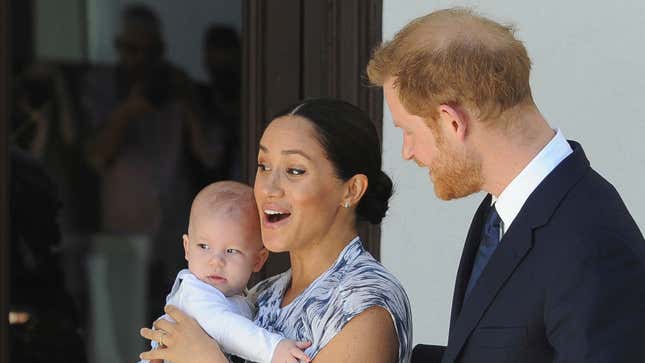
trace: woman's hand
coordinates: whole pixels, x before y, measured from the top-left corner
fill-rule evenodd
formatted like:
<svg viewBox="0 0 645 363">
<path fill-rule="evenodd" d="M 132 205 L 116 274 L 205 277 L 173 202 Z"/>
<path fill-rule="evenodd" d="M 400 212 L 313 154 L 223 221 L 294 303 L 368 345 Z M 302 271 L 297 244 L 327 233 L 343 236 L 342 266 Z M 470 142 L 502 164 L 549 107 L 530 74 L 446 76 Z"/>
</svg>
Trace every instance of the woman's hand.
<svg viewBox="0 0 645 363">
<path fill-rule="evenodd" d="M 224 355 L 215 341 L 206 334 L 195 320 L 188 316 L 172 305 L 167 305 L 164 310 L 167 314 L 175 320 L 174 323 L 164 319 L 160 319 L 153 323 L 155 330 L 145 328 L 141 329 L 140 334 L 145 338 L 159 342 L 164 347 L 159 349 L 144 352 L 140 355 L 140 359 L 154 360 L 158 359 L 171 361 L 174 363 L 228 363 L 227 359 Z"/>
</svg>

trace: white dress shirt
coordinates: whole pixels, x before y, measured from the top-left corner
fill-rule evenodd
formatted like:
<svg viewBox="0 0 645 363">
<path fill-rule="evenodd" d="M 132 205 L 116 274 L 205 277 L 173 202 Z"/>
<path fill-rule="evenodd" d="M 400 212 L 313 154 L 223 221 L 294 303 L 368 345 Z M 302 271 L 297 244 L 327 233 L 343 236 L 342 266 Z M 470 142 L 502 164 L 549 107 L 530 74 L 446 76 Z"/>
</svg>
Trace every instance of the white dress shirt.
<svg viewBox="0 0 645 363">
<path fill-rule="evenodd" d="M 558 164 L 574 151 L 573 150 L 559 129 L 556 129 L 556 134 L 552 139 L 527 165 L 508 185 L 497 198 L 493 198 L 493 202 L 502 222 L 501 237 L 509 228 L 523 206 L 531 194 L 537 187 Z"/>
</svg>

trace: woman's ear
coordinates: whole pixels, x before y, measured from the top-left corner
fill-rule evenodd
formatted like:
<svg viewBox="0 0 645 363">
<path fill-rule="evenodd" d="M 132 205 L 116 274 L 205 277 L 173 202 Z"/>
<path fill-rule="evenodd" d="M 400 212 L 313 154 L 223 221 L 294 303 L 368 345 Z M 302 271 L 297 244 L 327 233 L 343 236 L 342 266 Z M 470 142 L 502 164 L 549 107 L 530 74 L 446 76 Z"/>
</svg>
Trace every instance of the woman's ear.
<svg viewBox="0 0 645 363">
<path fill-rule="evenodd" d="M 362 197 L 366 191 L 368 186 L 368 178 L 363 174 L 356 174 L 344 183 L 346 188 L 341 203 L 341 205 L 346 208 L 352 207 L 357 205 Z"/>
<path fill-rule="evenodd" d="M 267 260 L 269 255 L 269 251 L 265 248 L 262 248 L 258 253 L 255 264 L 254 264 L 253 268 L 253 272 L 258 272 L 260 271 Z"/>
</svg>

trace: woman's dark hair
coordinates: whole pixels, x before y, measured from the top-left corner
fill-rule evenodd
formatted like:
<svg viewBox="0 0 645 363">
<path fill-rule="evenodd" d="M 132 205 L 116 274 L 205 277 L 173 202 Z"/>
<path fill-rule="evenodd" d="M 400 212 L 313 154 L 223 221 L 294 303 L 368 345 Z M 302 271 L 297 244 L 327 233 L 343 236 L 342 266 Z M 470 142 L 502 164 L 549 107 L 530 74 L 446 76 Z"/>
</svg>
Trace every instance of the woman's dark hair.
<svg viewBox="0 0 645 363">
<path fill-rule="evenodd" d="M 341 180 L 346 181 L 356 174 L 365 174 L 368 179 L 368 187 L 357 207 L 357 219 L 367 221 L 373 224 L 379 224 L 384 216 L 388 208 L 388 201 L 392 194 L 393 186 L 391 179 L 381 169 L 381 146 L 376 129 L 368 115 L 355 105 L 341 100 L 324 98 L 306 100 L 299 104 L 291 107 L 273 118 L 289 115 L 296 115 L 307 119 L 313 124 L 316 131 L 316 136 L 334 167 L 337 175 Z"/>
</svg>

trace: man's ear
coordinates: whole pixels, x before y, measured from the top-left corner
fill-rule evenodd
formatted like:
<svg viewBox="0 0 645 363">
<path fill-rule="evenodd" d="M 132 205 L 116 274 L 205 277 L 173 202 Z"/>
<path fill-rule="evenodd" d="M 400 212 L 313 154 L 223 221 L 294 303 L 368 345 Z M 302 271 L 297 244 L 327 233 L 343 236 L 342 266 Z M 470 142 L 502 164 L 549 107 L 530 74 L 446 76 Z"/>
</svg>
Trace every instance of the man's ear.
<svg viewBox="0 0 645 363">
<path fill-rule="evenodd" d="M 258 272 L 260 271 L 267 260 L 269 255 L 269 251 L 265 248 L 263 247 L 258 253 L 256 261 L 253 267 L 253 272 Z"/>
<path fill-rule="evenodd" d="M 184 233 L 182 237 L 184 250 L 185 254 L 185 258 L 187 262 L 188 261 L 189 255 L 189 242 L 188 235 Z"/>
<path fill-rule="evenodd" d="M 363 174 L 356 174 L 349 179 L 345 183 L 346 188 L 341 203 L 342 206 L 349 208 L 350 206 L 354 207 L 357 205 L 367 189 L 368 185 L 368 178 Z"/>
<path fill-rule="evenodd" d="M 439 116 L 439 125 L 443 130 L 444 134 L 448 133 L 454 135 L 459 141 L 464 141 L 468 130 L 470 118 L 468 112 L 461 107 L 448 105 L 449 104 L 442 104 L 438 106 Z"/>
</svg>

